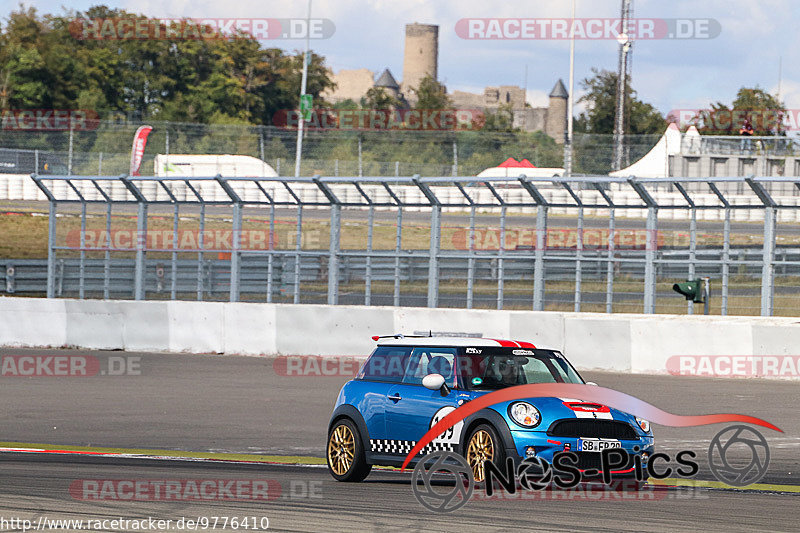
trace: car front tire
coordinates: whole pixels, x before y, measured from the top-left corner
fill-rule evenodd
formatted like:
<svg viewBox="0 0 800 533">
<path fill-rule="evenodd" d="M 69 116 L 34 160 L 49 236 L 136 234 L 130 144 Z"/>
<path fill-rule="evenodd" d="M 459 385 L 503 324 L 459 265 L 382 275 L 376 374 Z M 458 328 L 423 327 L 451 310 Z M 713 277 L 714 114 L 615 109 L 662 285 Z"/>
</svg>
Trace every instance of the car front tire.
<svg viewBox="0 0 800 533">
<path fill-rule="evenodd" d="M 335 422 L 329 433 L 326 451 L 328 470 L 335 480 L 345 482 L 359 482 L 364 480 L 371 471 L 372 466 L 367 463 L 363 443 L 359 432 L 355 424 L 350 419 L 344 418 Z"/>
<path fill-rule="evenodd" d="M 493 427 L 487 424 L 481 424 L 471 431 L 464 450 L 464 456 L 473 472 L 473 478 L 477 483 L 481 483 L 485 481 L 485 473 L 484 464 L 487 459 L 502 469 L 505 461 L 505 452 L 503 444 L 496 431 Z"/>
</svg>

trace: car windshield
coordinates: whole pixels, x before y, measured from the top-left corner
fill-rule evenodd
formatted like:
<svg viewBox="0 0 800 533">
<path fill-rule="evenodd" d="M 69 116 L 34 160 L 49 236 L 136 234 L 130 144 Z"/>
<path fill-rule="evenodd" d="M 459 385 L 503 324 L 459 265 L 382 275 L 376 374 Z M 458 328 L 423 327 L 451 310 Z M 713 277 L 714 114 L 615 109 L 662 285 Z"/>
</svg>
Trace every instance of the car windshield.
<svg viewBox="0 0 800 533">
<path fill-rule="evenodd" d="M 467 348 L 459 366 L 462 383 L 468 390 L 494 390 L 522 384 L 547 383 L 569 383 L 584 384 L 583 380 L 560 352 L 550 350 L 501 348 L 495 349 L 483 348 Z"/>
</svg>

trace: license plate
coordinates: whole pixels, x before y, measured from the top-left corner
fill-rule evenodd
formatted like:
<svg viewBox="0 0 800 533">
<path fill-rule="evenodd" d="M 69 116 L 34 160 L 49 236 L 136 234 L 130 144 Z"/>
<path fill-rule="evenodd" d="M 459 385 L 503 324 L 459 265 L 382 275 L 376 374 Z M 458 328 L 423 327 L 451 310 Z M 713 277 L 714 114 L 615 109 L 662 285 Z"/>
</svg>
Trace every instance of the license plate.
<svg viewBox="0 0 800 533">
<path fill-rule="evenodd" d="M 606 439 L 580 438 L 578 441 L 578 451 L 589 452 L 600 452 L 606 449 L 616 448 L 620 448 L 621 444 L 618 440 Z"/>
</svg>

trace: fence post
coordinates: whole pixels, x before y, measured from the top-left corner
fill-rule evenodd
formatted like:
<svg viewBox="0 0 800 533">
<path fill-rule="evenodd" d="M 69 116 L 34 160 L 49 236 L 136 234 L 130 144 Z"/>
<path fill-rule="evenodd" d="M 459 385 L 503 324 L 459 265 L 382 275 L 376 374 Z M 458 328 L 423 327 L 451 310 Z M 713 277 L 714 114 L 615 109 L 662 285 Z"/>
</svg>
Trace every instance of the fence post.
<svg viewBox="0 0 800 533">
<path fill-rule="evenodd" d="M 578 208 L 577 235 L 576 242 L 576 267 L 575 282 L 574 305 L 574 312 L 581 312 L 582 289 L 582 262 L 584 225 L 584 208 L 582 204 Z"/>
<path fill-rule="evenodd" d="M 334 305 L 338 304 L 339 288 L 339 274 L 338 259 L 340 240 L 340 220 L 341 208 L 340 203 L 336 202 L 331 205 L 330 239 L 329 250 L 328 273 L 328 285 L 327 304 Z"/>
<path fill-rule="evenodd" d="M 521 185 L 534 200 L 537 206 L 536 233 L 536 244 L 534 264 L 533 310 L 539 311 L 544 310 L 544 296 L 545 288 L 544 271 L 545 267 L 544 260 L 544 255 L 547 243 L 547 220 L 548 204 L 546 200 L 534 185 L 523 175 L 517 178 Z"/>
<path fill-rule="evenodd" d="M 45 195 L 49 202 L 48 233 L 48 249 L 47 272 L 47 285 L 46 290 L 47 294 L 47 298 L 55 298 L 55 262 L 56 218 L 57 211 L 56 200 L 52 192 L 42 183 L 38 177 L 38 173 L 32 173 L 30 177 L 36 185 Z"/>
<path fill-rule="evenodd" d="M 267 260 L 268 267 L 267 276 L 267 304 L 272 302 L 274 266 L 275 234 L 275 203 L 271 198 L 270 201 L 269 242 L 269 254 Z"/>
<path fill-rule="evenodd" d="M 303 208 L 302 204 L 298 203 L 297 206 L 297 216 L 296 237 L 294 261 L 294 274 L 293 297 L 293 303 L 296 304 L 300 303 L 301 262 L 302 238 Z"/>
<path fill-rule="evenodd" d="M 338 304 L 339 289 L 339 274 L 338 257 L 340 245 L 340 235 L 341 229 L 340 225 L 341 203 L 326 183 L 323 183 L 318 175 L 313 178 L 314 183 L 319 187 L 330 203 L 331 214 L 330 223 L 329 255 L 328 262 L 328 282 L 327 301 L 328 305 L 334 305 Z"/>
<path fill-rule="evenodd" d="M 730 267 L 729 263 L 730 243 L 731 209 L 727 206 L 725 206 L 725 217 L 723 231 L 723 255 L 722 278 L 722 294 L 721 315 L 726 317 L 727 313 L 729 286 L 729 271 Z"/>
<path fill-rule="evenodd" d="M 632 177 L 627 180 L 630 185 L 643 201 L 647 210 L 646 234 L 644 300 L 644 307 L 643 311 L 646 315 L 655 313 L 656 281 L 656 272 L 655 263 L 657 244 L 657 211 L 658 205 L 642 184 L 638 182 Z"/>
<path fill-rule="evenodd" d="M 547 215 L 548 207 L 540 204 L 537 208 L 536 231 L 536 244 L 534 268 L 534 296 L 533 309 L 537 311 L 544 311 L 544 295 L 545 291 L 544 268 L 544 257 L 547 241 Z"/>
<path fill-rule="evenodd" d="M 690 210 L 690 233 L 689 268 L 688 279 L 695 279 L 696 271 L 696 264 L 697 226 L 697 209 L 693 206 Z M 692 315 L 694 314 L 694 302 L 690 300 L 687 303 L 687 314 Z"/>
<path fill-rule="evenodd" d="M 170 297 L 173 301 L 177 299 L 177 251 L 179 247 L 179 225 L 180 205 L 175 201 L 173 216 L 173 251 L 171 255 L 171 278 Z"/>
<path fill-rule="evenodd" d="M 200 200 L 199 224 L 198 243 L 197 268 L 197 300 L 202 302 L 204 295 L 204 255 L 203 250 L 205 243 L 204 244 L 205 222 L 205 202 Z"/>
<path fill-rule="evenodd" d="M 777 204 L 771 196 L 760 183 L 756 182 L 753 176 L 745 178 L 745 182 L 752 188 L 757 197 L 761 200 L 765 207 L 764 218 L 764 237 L 763 241 L 761 303 L 761 316 L 772 316 L 773 312 L 774 286 L 774 265 L 776 238 Z"/>
<path fill-rule="evenodd" d="M 432 206 L 431 217 L 430 249 L 429 254 L 429 272 L 427 302 L 428 308 L 434 308 L 438 306 L 439 270 L 438 264 L 440 248 L 441 226 L 441 206 L 437 204 Z"/>
<path fill-rule="evenodd" d="M 237 202 L 233 204 L 233 214 L 232 227 L 233 231 L 232 240 L 231 267 L 230 298 L 230 302 L 238 302 L 240 298 L 240 249 L 242 225 L 242 207 L 241 203 Z"/>
<path fill-rule="evenodd" d="M 112 206 L 111 200 L 107 196 L 106 201 L 106 249 L 104 253 L 104 274 L 103 289 L 104 299 L 110 299 L 110 249 L 112 245 L 111 228 Z"/>
<path fill-rule="evenodd" d="M 367 306 L 371 305 L 372 281 L 372 260 L 373 244 L 374 222 L 374 205 L 370 203 L 368 215 L 367 254 L 365 268 L 365 297 L 364 304 Z"/>
<path fill-rule="evenodd" d="M 143 198 L 138 201 L 137 222 L 137 230 L 136 251 L 134 281 L 134 300 L 143 300 L 145 297 L 145 258 L 147 223 L 148 207 Z"/>
<path fill-rule="evenodd" d="M 359 131 L 358 136 L 358 176 L 363 178 L 363 173 L 362 150 L 362 135 Z"/>
<path fill-rule="evenodd" d="M 457 142 L 454 138 L 452 145 L 453 151 L 453 159 L 452 176 L 454 177 L 458 176 L 458 155 Z"/>
<path fill-rule="evenodd" d="M 233 206 L 232 215 L 232 244 L 231 259 L 229 301 L 238 303 L 240 295 L 240 245 L 242 222 L 242 199 L 233 189 L 228 182 L 219 173 L 214 177 L 217 182 L 230 198 Z"/>
<path fill-rule="evenodd" d="M 713 193 L 716 195 L 723 207 L 724 211 L 723 242 L 722 267 L 722 292 L 721 315 L 726 317 L 727 313 L 728 296 L 730 249 L 730 234 L 731 212 L 730 203 L 720 191 L 714 182 L 709 181 L 708 184 Z"/>
<path fill-rule="evenodd" d="M 645 276 L 644 299 L 644 308 L 643 312 L 646 314 L 654 314 L 656 306 L 656 276 L 655 261 L 657 242 L 657 207 L 651 205 L 648 208 L 646 231 Z"/>
<path fill-rule="evenodd" d="M 79 299 L 85 299 L 85 269 L 86 253 L 85 249 L 86 245 L 86 229 L 87 207 L 85 201 L 81 201 L 81 224 L 80 249 L 81 247 L 79 265 Z"/>
<path fill-rule="evenodd" d="M 772 316 L 773 312 L 774 296 L 774 265 L 776 234 L 776 209 L 773 205 L 765 208 L 764 219 L 764 236 L 762 268 L 761 307 L 761 316 Z"/>
<path fill-rule="evenodd" d="M 416 174 L 412 179 L 413 183 L 418 187 L 429 202 L 431 206 L 430 241 L 428 275 L 427 307 L 434 308 L 438 306 L 439 270 L 438 262 L 441 245 L 441 204 L 428 186 L 420 181 L 420 175 Z"/>
<path fill-rule="evenodd" d="M 68 157 L 68 175 L 72 175 L 73 161 L 73 141 L 74 133 L 72 119 L 70 122 L 69 136 Z M 38 174 L 38 167 L 37 172 Z"/>
<path fill-rule="evenodd" d="M 614 268 L 615 242 L 615 209 L 612 205 L 609 210 L 609 225 L 608 242 L 606 282 L 606 313 L 613 313 L 613 302 L 614 280 L 615 273 Z"/>
<path fill-rule="evenodd" d="M 504 297 L 504 256 L 506 245 L 506 217 L 507 207 L 504 200 L 501 205 L 500 224 L 500 244 L 497 259 L 497 298 L 496 307 L 499 311 L 503 309 Z"/>
<path fill-rule="evenodd" d="M 403 212 L 402 208 L 398 200 L 396 225 L 395 246 L 394 280 L 393 295 L 393 305 L 397 307 L 400 305 L 400 266 L 401 262 L 400 255 L 402 247 L 402 238 Z"/>
<path fill-rule="evenodd" d="M 123 175 L 118 178 L 136 200 L 138 204 L 137 215 L 137 232 L 135 256 L 134 287 L 134 300 L 142 300 L 145 298 L 145 268 L 146 240 L 148 208 L 147 200 L 138 188 L 131 181 L 127 175 Z"/>
<path fill-rule="evenodd" d="M 475 222 L 476 208 L 473 202 L 470 207 L 468 243 L 468 251 L 467 288 L 467 309 L 473 309 L 474 291 L 475 263 Z"/>
<path fill-rule="evenodd" d="M 52 198 L 49 203 L 48 238 L 48 251 L 47 274 L 47 298 L 55 298 L 55 269 L 56 253 L 55 249 L 56 231 L 57 202 Z"/>
</svg>

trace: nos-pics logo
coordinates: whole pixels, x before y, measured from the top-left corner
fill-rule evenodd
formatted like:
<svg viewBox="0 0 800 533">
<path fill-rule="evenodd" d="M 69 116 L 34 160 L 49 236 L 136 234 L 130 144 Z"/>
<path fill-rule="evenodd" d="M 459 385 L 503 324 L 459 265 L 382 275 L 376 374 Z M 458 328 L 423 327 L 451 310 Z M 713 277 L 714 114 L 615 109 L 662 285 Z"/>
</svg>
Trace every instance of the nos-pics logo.
<svg viewBox="0 0 800 533">
<path fill-rule="evenodd" d="M 420 459 L 412 473 L 412 491 L 419 503 L 431 511 L 445 513 L 454 511 L 466 505 L 474 493 L 475 483 L 471 467 L 461 455 L 447 451 L 435 451 Z M 766 473 L 769 465 L 770 453 L 767 441 L 761 433 L 745 425 L 734 425 L 724 429 L 714 436 L 708 449 L 708 462 L 710 470 L 719 481 L 735 487 L 744 487 L 760 481 Z M 519 485 L 525 490 L 544 490 L 554 481 L 554 473 L 559 474 L 558 468 L 540 459 L 540 468 L 528 469 L 529 465 L 521 464 L 517 471 Z M 663 479 L 664 475 L 654 475 L 655 467 L 647 469 L 649 475 Z M 692 474 L 683 477 L 695 476 L 698 470 L 695 462 Z M 529 477 L 529 473 L 534 473 L 534 480 Z M 679 452 L 687 453 L 694 457 L 694 452 Z M 610 479 L 610 473 L 603 478 Z M 487 494 L 493 488 L 487 487 Z M 573 487 L 578 483 L 569 483 Z"/>
</svg>

